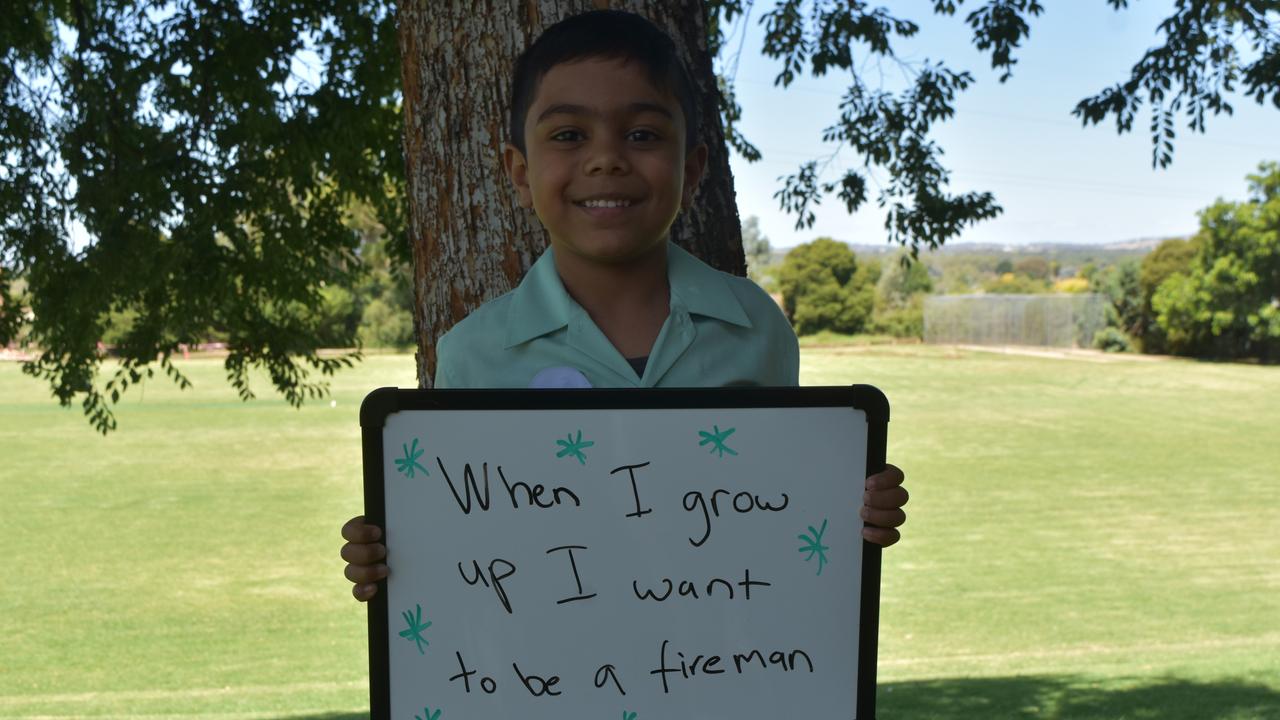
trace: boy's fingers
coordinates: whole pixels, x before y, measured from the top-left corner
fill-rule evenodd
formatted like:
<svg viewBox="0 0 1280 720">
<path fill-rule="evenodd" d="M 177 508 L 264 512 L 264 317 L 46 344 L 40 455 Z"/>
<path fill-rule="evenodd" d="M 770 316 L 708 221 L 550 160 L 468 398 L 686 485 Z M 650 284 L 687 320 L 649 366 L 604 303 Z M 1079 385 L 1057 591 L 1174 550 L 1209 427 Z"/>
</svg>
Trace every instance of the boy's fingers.
<svg viewBox="0 0 1280 720">
<path fill-rule="evenodd" d="M 864 527 L 863 532 L 864 539 L 871 543 L 885 547 L 889 546 L 897 542 L 900 538 L 900 533 L 896 530 L 890 528 L 868 527 Z"/>
<path fill-rule="evenodd" d="M 365 516 L 356 516 L 347 522 L 342 529 L 342 537 L 346 540 L 353 543 L 372 543 L 378 541 L 381 537 L 381 531 L 379 527 L 365 523 Z"/>
<path fill-rule="evenodd" d="M 905 478 L 903 471 L 894 465 L 886 464 L 885 470 L 870 476 L 866 480 L 865 484 L 866 490 L 870 491 L 881 490 L 901 486 Z"/>
<path fill-rule="evenodd" d="M 365 544 L 347 543 L 342 548 L 340 554 L 343 560 L 356 565 L 371 565 L 386 558 L 386 547 L 380 543 L 371 543 Z"/>
<path fill-rule="evenodd" d="M 900 509 L 881 510 L 865 507 L 861 511 L 861 516 L 867 524 L 883 528 L 895 528 L 904 524 L 906 519 L 906 513 Z"/>
<path fill-rule="evenodd" d="M 879 509 L 895 509 L 903 506 L 909 501 L 909 494 L 905 488 L 898 486 L 887 489 L 864 492 L 863 501 L 864 506 Z"/>
<path fill-rule="evenodd" d="M 362 584 L 353 586 L 352 592 L 354 597 L 361 602 L 366 602 L 370 600 L 376 595 L 377 589 L 377 584 Z"/>
<path fill-rule="evenodd" d="M 387 576 L 387 567 L 384 565 L 357 565 L 349 564 L 345 567 L 344 574 L 348 580 L 359 585 L 365 585 L 375 583 Z"/>
</svg>

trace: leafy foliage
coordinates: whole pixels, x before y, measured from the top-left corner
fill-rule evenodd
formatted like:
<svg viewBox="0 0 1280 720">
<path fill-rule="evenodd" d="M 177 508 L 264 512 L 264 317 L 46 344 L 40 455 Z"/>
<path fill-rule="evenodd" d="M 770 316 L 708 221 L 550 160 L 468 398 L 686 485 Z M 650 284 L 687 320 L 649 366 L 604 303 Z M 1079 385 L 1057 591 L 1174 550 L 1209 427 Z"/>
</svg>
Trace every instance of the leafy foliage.
<svg viewBox="0 0 1280 720">
<path fill-rule="evenodd" d="M 923 246 L 934 250 L 969 226 L 1002 212 L 991 193 L 948 194 L 949 173 L 940 161 L 944 150 L 929 137 L 935 125 L 953 116 L 956 97 L 974 82 L 974 76 L 930 59 L 906 61 L 895 52 L 895 42 L 916 35 L 917 23 L 866 2 L 778 0 L 759 18 L 766 31 L 764 54 L 781 62 L 774 84 L 786 87 L 806 71 L 818 77 L 833 69 L 848 72 L 852 83 L 842 99 L 838 121 L 824 131 L 823 140 L 836 146 L 830 157 L 802 162 L 775 195 L 783 209 L 796 214 L 796 228 L 813 227 L 815 206 L 833 192 L 851 214 L 866 203 L 868 181 L 879 184 L 877 204 L 885 209 L 888 238 L 908 248 L 914 258 Z M 1081 101 L 1073 112 L 1086 126 L 1115 115 L 1117 132 L 1131 131 L 1136 114 L 1145 102 L 1152 108 L 1153 164 L 1164 167 L 1172 162 L 1175 116 L 1184 111 L 1190 129 L 1204 132 L 1206 113 L 1232 112 L 1229 95 L 1239 90 L 1260 104 L 1268 100 L 1280 109 L 1280 9 L 1273 0 L 1177 0 L 1174 13 L 1159 25 L 1165 43 L 1147 52 L 1132 68 L 1129 80 Z M 1011 77 L 1017 49 L 1030 37 L 1030 20 L 1045 12 L 1038 0 L 986 0 L 965 16 L 976 49 L 989 54 L 1002 83 Z M 754 3 L 737 0 L 708 0 L 712 50 L 717 53 L 725 41 L 724 30 L 737 16 L 748 17 Z M 736 129 L 741 112 L 732 93 L 732 72 L 721 79 L 722 105 L 730 142 L 748 161 L 761 155 Z M 836 155 L 847 145 L 860 156 L 864 164 L 832 179 L 825 172 Z M 865 82 L 886 66 L 904 71 L 910 78 L 905 88 L 893 90 Z M 934 14 L 953 15 L 964 5 L 964 0 L 933 0 Z M 1128 0 L 1107 0 L 1117 11 L 1128 7 Z"/>
<path fill-rule="evenodd" d="M 876 286 L 874 306 L 869 328 L 870 332 L 904 338 L 923 339 L 924 325 L 923 313 L 924 297 L 933 291 L 934 285 L 930 272 L 922 260 L 911 260 L 908 254 L 902 253 L 896 260 L 885 263 Z"/>
<path fill-rule="evenodd" d="M 1156 314 L 1152 302 L 1157 289 L 1173 274 L 1188 274 L 1196 254 L 1196 240 L 1192 239 L 1171 239 L 1163 241 L 1151 252 L 1142 258 L 1139 271 L 1139 288 L 1142 306 L 1140 336 L 1143 352 L 1162 353 L 1169 351 L 1164 328 L 1156 321 Z"/>
<path fill-rule="evenodd" d="M 1221 358 L 1253 357 L 1266 361 L 1280 360 L 1280 163 L 1262 163 L 1257 174 L 1248 176 L 1250 200 L 1239 203 L 1219 201 L 1201 212 L 1201 227 L 1196 239 L 1196 253 L 1187 272 L 1174 272 L 1159 285 L 1151 301 L 1171 351 L 1181 354 Z"/>
<path fill-rule="evenodd" d="M 1158 25 L 1165 42 L 1147 52 L 1133 68 L 1129 79 L 1080 102 L 1073 112 L 1085 125 L 1099 123 L 1113 115 L 1118 133 L 1131 130 L 1137 113 L 1145 103 L 1151 107 L 1152 167 L 1166 167 L 1172 162 L 1177 114 L 1182 113 L 1189 129 L 1204 132 L 1206 113 L 1217 115 L 1234 111 L 1227 96 L 1242 85 L 1243 94 L 1261 104 L 1269 101 L 1280 110 L 1280 8 L 1274 0 L 1177 0 L 1174 14 Z M 1127 6 L 1130 0 L 1107 0 L 1116 10 Z"/>
<path fill-rule="evenodd" d="M 360 255 L 362 273 L 351 289 L 356 299 L 356 334 L 363 346 L 370 347 L 404 349 L 414 345 L 412 269 L 411 263 L 403 258 L 397 241 L 404 236 L 391 237 L 376 217 L 372 207 L 362 204 L 354 204 L 351 209 L 350 225 L 362 235 Z"/>
<path fill-rule="evenodd" d="M 850 71 L 853 80 L 840 105 L 838 122 L 824 130 L 823 141 L 851 146 L 868 163 L 866 168 L 848 170 L 837 180 L 821 179 L 826 165 L 813 160 L 802 163 L 796 172 L 783 178 L 784 185 L 775 195 L 784 209 L 797 215 L 796 228 L 811 227 L 815 219 L 813 208 L 825 194 L 835 193 L 851 214 L 866 202 L 869 171 L 872 166 L 883 167 L 889 175 L 876 200 L 887 211 L 885 225 L 890 240 L 906 245 L 915 256 L 922 244 L 933 249 L 960 232 L 963 227 L 1001 212 L 990 193 L 947 194 L 948 172 L 941 166 L 941 148 L 928 138 L 934 123 L 952 116 L 954 97 L 974 80 L 971 75 L 927 60 L 911 68 L 915 79 L 909 87 L 896 94 L 864 83 L 861 73 L 854 72 L 854 48 L 865 44 L 869 55 L 905 66 L 893 52 L 893 39 L 913 36 L 918 30 L 916 23 L 891 16 L 885 8 L 869 8 L 861 2 L 842 4 L 815 3 L 812 23 L 801 13 L 803 2 L 792 0 L 779 3 L 761 18 L 767 29 L 763 52 L 783 62 L 775 83 L 787 87 L 807 65 L 816 77 L 832 69 Z"/>
<path fill-rule="evenodd" d="M 1131 339 L 1141 337 L 1144 323 L 1143 310 L 1140 282 L 1140 264 L 1133 260 L 1127 260 L 1092 271 L 1088 278 L 1090 291 L 1101 295 L 1108 301 L 1106 313 L 1107 327 L 1115 329 L 1126 340 L 1122 351 L 1128 351 L 1132 344 Z M 1111 333 L 1103 340 L 1095 339 L 1095 343 L 1104 342 L 1108 346 L 1102 349 L 1120 350 L 1121 343 L 1114 339 L 1115 333 Z"/>
<path fill-rule="evenodd" d="M 784 308 L 798 334 L 810 334 L 824 330 L 842 333 L 862 332 L 870 317 L 875 303 L 875 287 L 880 275 L 880 265 L 875 262 L 859 262 L 849 246 L 829 238 L 819 238 L 811 242 L 796 247 L 788 252 L 778 272 L 778 283 L 784 298 Z"/>
<path fill-rule="evenodd" d="M 397 97 L 399 65 L 392 8 L 370 0 L 318 0 L 312 3 L 109 0 L 98 2 L 36 0 L 12 9 L 0 29 L 0 135 L 4 161 L 0 168 L 0 345 L 13 340 L 24 324 L 41 354 L 23 370 L 46 381 L 64 406 L 78 397 L 91 422 L 103 433 L 116 426 L 111 406 L 128 387 L 154 375 L 153 361 L 178 384 L 187 382 L 168 360 L 180 345 L 198 342 L 211 329 L 227 338 L 227 376 L 243 398 L 250 398 L 249 370 L 262 367 L 285 398 L 295 405 L 326 390 L 310 373 L 330 374 L 359 356 L 322 357 L 315 352 L 321 343 L 351 345 L 355 337 L 323 338 L 325 283 L 347 283 L 357 264 L 357 236 L 342 223 L 342 210 L 353 197 L 374 203 L 385 224 L 398 230 L 403 214 L 394 178 L 402 173 Z M 94 382 L 102 357 L 98 345 L 112 316 L 130 318 L 116 338 L 121 367 L 102 387 Z M 30 283 L 24 303 L 9 291 L 15 276 Z"/>
<path fill-rule="evenodd" d="M 760 231 L 758 217 L 753 215 L 748 217 L 742 224 L 742 241 L 748 268 L 748 275 L 757 282 L 761 281 L 764 267 L 769 264 L 772 254 L 772 249 L 769 239 Z"/>
<path fill-rule="evenodd" d="M 1133 346 L 1130 337 L 1115 326 L 1107 326 L 1095 335 L 1093 344 L 1095 348 L 1108 352 L 1132 352 Z"/>
<path fill-rule="evenodd" d="M 330 374 L 359 356 L 321 357 L 316 348 L 351 339 L 355 307 L 365 322 L 399 334 L 405 318 L 394 301 L 375 311 L 346 301 L 338 289 L 358 284 L 359 238 L 343 220 L 353 199 L 371 203 L 392 241 L 390 255 L 407 262 L 399 101 L 400 66 L 393 5 L 375 0 L 241 0 L 28 0 L 9 9 L 0 36 L 0 344 L 22 341 L 41 350 L 24 370 L 45 381 L 64 406 L 78 399 L 94 425 L 104 432 L 116 425 L 110 407 L 128 387 L 160 370 L 179 385 L 188 381 L 168 362 L 178 347 L 212 336 L 226 340 L 228 379 L 248 399 L 250 368 L 266 369 L 275 387 L 294 405 L 326 391 L 313 373 Z M 865 2 L 777 0 L 764 12 L 766 54 L 782 62 L 775 83 L 786 86 L 806 72 L 848 71 L 853 80 L 824 139 L 856 150 L 864 165 L 833 179 L 825 174 L 831 160 L 803 162 L 774 195 L 801 227 L 813 225 L 813 208 L 834 193 L 851 213 L 868 202 L 868 184 L 878 185 L 889 238 L 911 251 L 938 247 L 968 226 L 1001 212 L 990 192 L 952 194 L 933 130 L 954 114 L 955 100 L 975 79 L 936 60 L 904 61 L 894 44 L 917 33 L 917 23 Z M 1134 66 L 1130 80 L 1081 102 L 1076 113 L 1086 125 L 1115 115 L 1118 130 L 1126 133 L 1143 101 L 1152 106 L 1155 159 L 1163 166 L 1171 159 L 1174 114 L 1185 111 L 1191 128 L 1203 131 L 1206 113 L 1230 112 L 1232 92 L 1280 106 L 1280 62 L 1273 0 L 1178 0 L 1174 14 L 1159 26 L 1166 40 Z M 1042 7 L 1036 0 L 974 1 L 965 19 L 976 45 L 1006 81 Z M 737 128 L 741 117 L 730 70 L 718 79 L 727 143 L 750 161 L 762 156 Z M 753 2 L 706 0 L 710 51 L 719 57 L 729 23 L 749 16 Z M 866 64 L 900 67 L 910 78 L 903 88 L 868 85 Z M 122 366 L 105 384 L 98 382 L 103 337 L 113 340 Z M 934 0 L 933 13 L 952 16 L 965 0 Z M 1119 10 L 1128 0 L 1108 0 Z"/>
<path fill-rule="evenodd" d="M 983 290 L 988 293 L 1001 294 L 1040 294 L 1048 292 L 1049 286 L 1045 281 L 1033 279 L 1027 276 L 1011 272 L 1007 272 L 997 276 L 983 284 Z"/>
<path fill-rule="evenodd" d="M 1023 275 L 1036 280 L 1050 280 L 1052 273 L 1051 267 L 1049 261 L 1042 257 L 1038 256 L 1033 256 L 1018 261 L 1013 267 L 1013 271 L 1018 274 Z"/>
<path fill-rule="evenodd" d="M 366 346 L 391 348 L 403 350 L 412 346 L 414 342 L 414 330 L 412 314 L 400 307 L 394 306 L 379 297 L 366 305 L 362 314 L 359 332 L 360 341 Z"/>
<path fill-rule="evenodd" d="M 1077 294 L 1089 292 L 1090 288 L 1089 281 L 1079 277 L 1060 278 L 1054 282 L 1051 290 L 1056 293 Z"/>
</svg>

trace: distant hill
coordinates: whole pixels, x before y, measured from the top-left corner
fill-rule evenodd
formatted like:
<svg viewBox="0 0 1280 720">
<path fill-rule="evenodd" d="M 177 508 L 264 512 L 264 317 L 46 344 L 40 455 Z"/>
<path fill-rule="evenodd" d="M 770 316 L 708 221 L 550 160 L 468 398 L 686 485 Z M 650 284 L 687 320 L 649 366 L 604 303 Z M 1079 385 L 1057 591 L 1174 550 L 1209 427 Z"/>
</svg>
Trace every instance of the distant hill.
<svg viewBox="0 0 1280 720">
<path fill-rule="evenodd" d="M 1156 237 L 1097 244 L 1081 243 L 1043 243 L 1019 245 L 987 243 L 961 243 L 945 245 L 937 251 L 922 251 L 921 257 L 956 256 L 1001 256 L 1015 260 L 1026 257 L 1037 256 L 1058 260 L 1064 263 L 1077 264 L 1088 262 L 1110 263 L 1133 257 L 1142 257 L 1169 237 Z M 901 248 L 887 243 L 881 244 L 847 243 L 859 256 L 879 256 L 896 254 Z M 773 252 L 773 261 L 780 261 L 786 254 L 788 248 L 779 248 Z"/>
</svg>

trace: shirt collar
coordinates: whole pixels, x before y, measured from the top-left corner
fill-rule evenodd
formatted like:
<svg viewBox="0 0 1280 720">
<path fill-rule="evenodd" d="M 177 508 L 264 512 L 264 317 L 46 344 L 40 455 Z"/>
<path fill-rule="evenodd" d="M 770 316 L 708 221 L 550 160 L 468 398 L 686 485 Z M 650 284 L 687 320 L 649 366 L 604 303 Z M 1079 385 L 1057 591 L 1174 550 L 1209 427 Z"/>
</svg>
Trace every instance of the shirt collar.
<svg viewBox="0 0 1280 720">
<path fill-rule="evenodd" d="M 729 285 L 729 279 L 725 274 L 713 268 L 673 243 L 668 243 L 668 276 L 671 289 L 672 305 L 682 305 L 690 314 L 701 315 L 746 328 L 751 328 L 752 324 L 737 297 Z"/>
<path fill-rule="evenodd" d="M 512 294 L 507 322 L 505 348 L 510 348 L 567 326 L 577 305 L 564 288 L 555 267 L 553 249 L 548 247 L 534 264 Z M 713 318 L 746 328 L 753 326 L 729 284 L 726 277 L 673 243 L 667 242 L 668 279 L 671 289 L 672 308 L 681 307 L 689 313 Z"/>
<path fill-rule="evenodd" d="M 507 349 L 562 328 L 568 325 L 573 302 L 560 280 L 555 267 L 552 247 L 548 247 L 532 266 L 512 294 L 507 322 L 505 345 Z"/>
</svg>

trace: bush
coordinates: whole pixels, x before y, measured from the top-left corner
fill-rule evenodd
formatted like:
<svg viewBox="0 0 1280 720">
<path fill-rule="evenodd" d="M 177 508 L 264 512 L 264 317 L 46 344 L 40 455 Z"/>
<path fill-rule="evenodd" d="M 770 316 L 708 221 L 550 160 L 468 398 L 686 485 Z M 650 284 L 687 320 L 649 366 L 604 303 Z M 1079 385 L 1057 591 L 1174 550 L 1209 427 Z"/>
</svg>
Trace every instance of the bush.
<svg viewBox="0 0 1280 720">
<path fill-rule="evenodd" d="M 812 242 L 798 246 L 787 254 L 778 273 L 778 284 L 784 296 L 784 309 L 799 335 L 809 334 L 824 330 L 846 333 L 861 332 L 870 318 L 875 302 L 875 287 L 880 275 L 879 263 L 867 262 L 859 264 L 853 252 L 847 245 L 828 238 L 820 238 Z"/>
<path fill-rule="evenodd" d="M 1094 347 L 1102 350 L 1106 352 L 1133 352 L 1133 343 L 1128 336 L 1116 327 L 1107 327 L 1094 336 Z"/>
<path fill-rule="evenodd" d="M 987 293 L 1002 294 L 1040 294 L 1048 292 L 1048 283 L 1008 272 L 999 276 L 994 280 L 985 284 L 983 288 Z"/>
<path fill-rule="evenodd" d="M 411 313 L 401 308 L 394 307 L 381 299 L 374 299 L 365 307 L 358 332 L 362 344 L 369 347 L 404 349 L 414 345 L 414 325 Z"/>
<path fill-rule="evenodd" d="M 902 306 L 882 305 L 874 312 L 870 326 L 871 332 L 888 335 L 898 338 L 908 338 L 923 339 L 924 327 L 923 316 L 924 294 L 915 294 Z"/>
<path fill-rule="evenodd" d="M 1090 290 L 1090 281 L 1082 277 L 1071 277 L 1055 281 L 1053 285 L 1053 291 L 1057 293 L 1063 293 L 1074 294 L 1085 293 Z"/>
<path fill-rule="evenodd" d="M 351 290 L 340 285 L 330 285 L 321 288 L 320 304 L 310 309 L 310 314 L 316 326 L 316 341 L 320 347 L 335 348 L 349 347 L 356 336 L 359 319 L 359 311 L 356 297 Z"/>
</svg>

